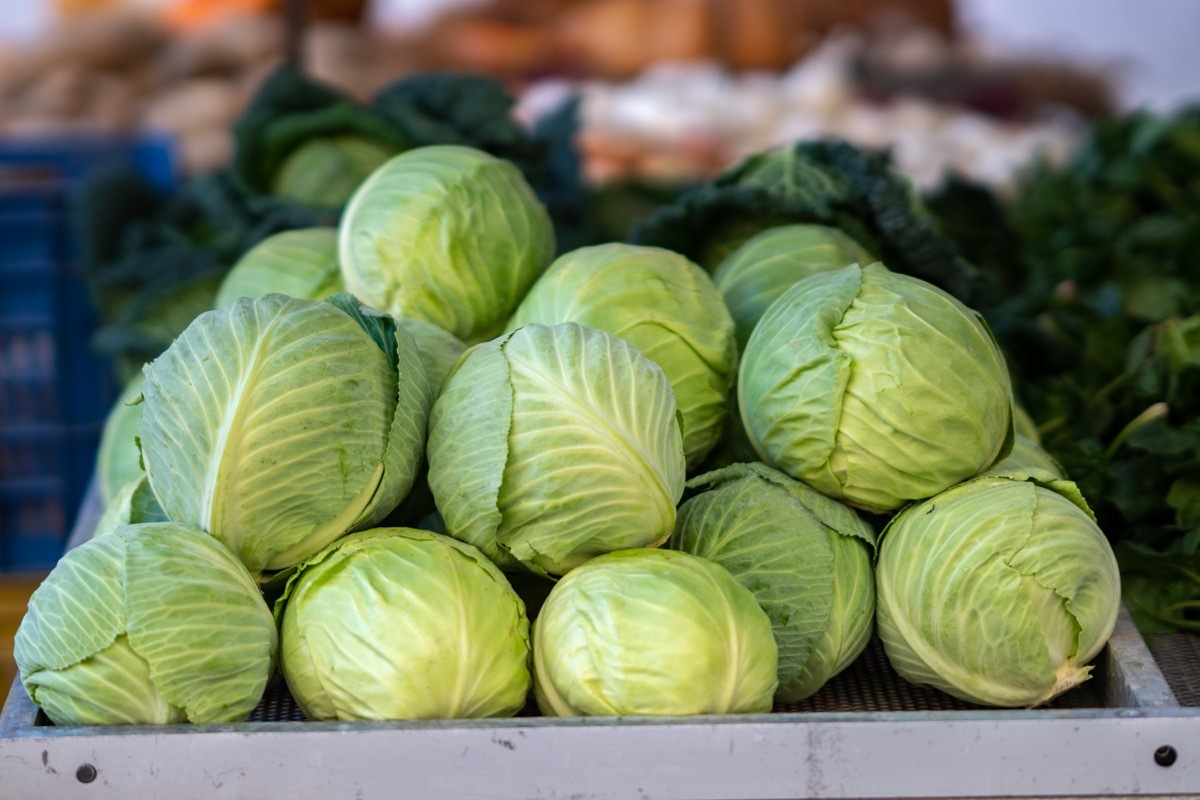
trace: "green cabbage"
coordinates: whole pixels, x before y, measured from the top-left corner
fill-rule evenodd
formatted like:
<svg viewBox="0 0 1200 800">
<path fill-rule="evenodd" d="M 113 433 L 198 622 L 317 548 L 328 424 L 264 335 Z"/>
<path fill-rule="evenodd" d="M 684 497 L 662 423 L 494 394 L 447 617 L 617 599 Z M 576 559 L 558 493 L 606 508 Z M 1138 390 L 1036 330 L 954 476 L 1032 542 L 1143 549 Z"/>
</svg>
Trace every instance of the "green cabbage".
<svg viewBox="0 0 1200 800">
<path fill-rule="evenodd" d="M 713 275 L 713 281 L 720 292 L 735 322 L 739 349 L 743 350 L 754 327 L 771 302 L 800 279 L 819 272 L 841 268 L 854 263 L 863 265 L 876 261 L 858 243 L 836 228 L 811 224 L 796 224 L 770 228 L 750 238 L 719 263 Z"/>
<path fill-rule="evenodd" d="M 23 685 L 33 701 L 58 725 L 220 723 L 243 721 L 260 701 L 274 667 L 278 635 L 271 615 L 252 577 L 231 551 L 207 533 L 185 524 L 166 522 L 124 526 L 68 551 L 32 596 L 14 641 L 14 655 Z"/>
<path fill-rule="evenodd" d="M 739 464 L 689 480 L 688 488 L 697 492 L 680 506 L 676 528 L 667 546 L 714 561 L 727 569 L 742 585 L 751 590 L 771 621 L 778 650 L 778 701 L 794 702 L 809 696 L 849 664 L 865 649 L 873 631 L 875 596 L 873 568 L 874 530 L 849 508 L 762 464 Z"/>
<path fill-rule="evenodd" d="M 903 678 L 916 684 L 931 686 L 973 703 L 996 706 L 1037 706 L 1082 682 L 1090 676 L 1089 662 L 1099 653 L 1115 627 L 1120 600 L 1118 565 L 1108 541 L 1072 484 L 1064 481 L 1049 483 L 989 476 L 968 481 L 899 513 L 883 531 L 877 569 L 877 627 L 890 663 Z"/>
<path fill-rule="evenodd" d="M 743 354 L 738 383 L 738 402 L 746 431 L 761 458 L 821 492 L 867 510 L 886 511 L 935 494 L 990 467 L 1010 451 L 1013 433 L 1011 386 L 1005 360 L 981 317 L 929 283 L 876 265 L 854 265 L 804 278 L 779 297 L 761 318 Z"/>
<path fill-rule="evenodd" d="M 318 227 L 286 230 L 267 237 L 247 251 L 225 276 L 214 302 L 214 307 L 221 308 L 242 297 L 253 297 L 273 293 L 314 300 L 324 299 L 344 289 L 337 257 L 337 233 L 335 229 Z"/>
<path fill-rule="evenodd" d="M 531 683 L 529 667 L 529 626 L 524 605 L 500 571 L 474 547 L 434 533 L 404 528 L 379 528 L 346 536 L 301 566 L 291 579 L 282 601 L 280 661 L 289 689 L 308 718 L 322 720 L 385 719 L 433 719 L 512 716 L 524 706 Z"/>
<path fill-rule="evenodd" d="M 316 207 L 340 209 L 363 181 L 378 167 L 395 154 L 397 148 L 365 136 L 352 134 L 339 134 L 309 138 L 284 157 L 270 180 L 269 193 L 274 196 Z"/>
<path fill-rule="evenodd" d="M 678 551 L 635 549 L 602 555 L 569 573 L 551 589 L 533 627 L 534 687 L 538 708 L 547 716 L 674 715 L 753 713 L 770 711 L 776 686 L 776 647 L 769 620 L 750 591 L 733 579 L 726 569 L 710 561 Z"/>
<path fill-rule="evenodd" d="M 614 243 L 578 249 L 559 257 L 537 281 L 507 324 L 510 331 L 530 322 L 552 324 L 569 321 L 606 331 L 626 340 L 661 367 L 672 385 L 683 422 L 684 448 L 689 467 L 697 466 L 718 440 L 728 411 L 728 400 L 736 373 L 737 353 L 731 316 L 708 274 L 684 257 L 665 249 Z"/>
<path fill-rule="evenodd" d="M 618 337 L 573 323 L 549 326 L 533 323 L 469 350 L 446 380 L 431 412 L 427 447 L 430 487 L 449 534 L 474 545 L 503 567 L 519 563 L 534 571 L 561 574 L 598 554 L 619 549 L 658 545 L 670 535 L 685 479 L 685 463 L 674 395 L 661 368 Z"/>
<path fill-rule="evenodd" d="M 554 254 L 554 234 L 550 218 L 514 164 L 466 146 L 436 145 L 412 149 L 386 162 L 368 178 L 350 200 L 340 224 L 339 254 L 346 287 L 364 302 L 397 315 L 423 319 L 440 326 L 469 344 L 486 340 L 498 334 L 535 279 L 545 270 Z"/>
<path fill-rule="evenodd" d="M 231 548 L 254 574 L 293 566 L 349 531 L 371 527 L 393 509 L 410 490 L 420 464 L 431 392 L 412 337 L 389 316 L 359 306 L 349 295 L 338 295 L 326 303 L 272 294 L 241 300 L 198 317 L 169 349 L 146 368 L 141 440 L 149 482 L 168 517 L 200 526 Z"/>
</svg>

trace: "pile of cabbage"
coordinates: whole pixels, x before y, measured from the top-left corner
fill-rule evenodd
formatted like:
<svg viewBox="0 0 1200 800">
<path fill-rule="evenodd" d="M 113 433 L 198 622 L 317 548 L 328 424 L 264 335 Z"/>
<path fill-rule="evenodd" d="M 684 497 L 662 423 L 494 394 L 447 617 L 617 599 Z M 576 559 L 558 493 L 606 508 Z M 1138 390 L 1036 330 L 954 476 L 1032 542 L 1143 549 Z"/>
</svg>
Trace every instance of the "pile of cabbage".
<svg viewBox="0 0 1200 800">
<path fill-rule="evenodd" d="M 27 692 L 57 725 L 245 720 L 278 672 L 308 719 L 436 719 L 516 715 L 532 701 L 545 716 L 763 713 L 810 696 L 857 659 L 876 634 L 901 677 L 980 705 L 1037 706 L 1084 681 L 1114 626 L 1120 597 L 1116 562 L 1086 503 L 1023 423 L 1004 358 L 981 317 L 947 290 L 911 273 L 947 276 L 954 259 L 887 265 L 906 232 L 888 215 L 825 175 L 846 196 L 819 220 L 794 204 L 767 208 L 773 185 L 799 186 L 830 166 L 803 148 L 767 155 L 711 193 L 731 224 L 706 227 L 705 264 L 663 244 L 612 242 L 558 253 L 552 220 L 514 164 L 465 145 L 410 149 L 378 166 L 355 190 L 337 227 L 289 230 L 262 241 L 229 272 L 214 309 L 199 316 L 128 388 L 106 425 L 97 470 L 106 510 L 92 539 L 67 553 L 34 595 L 16 638 L 15 656 Z M 919 238 L 938 244 L 916 206 L 909 208 Z M 681 200 L 693 216 L 704 197 Z"/>
</svg>

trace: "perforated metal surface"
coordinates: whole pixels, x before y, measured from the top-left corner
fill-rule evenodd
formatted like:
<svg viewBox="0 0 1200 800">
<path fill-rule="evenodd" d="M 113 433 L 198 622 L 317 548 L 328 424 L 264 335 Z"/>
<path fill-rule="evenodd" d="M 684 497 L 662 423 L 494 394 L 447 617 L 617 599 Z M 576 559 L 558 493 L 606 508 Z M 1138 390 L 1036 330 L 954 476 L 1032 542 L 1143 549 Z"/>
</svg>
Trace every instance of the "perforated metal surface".
<svg viewBox="0 0 1200 800">
<path fill-rule="evenodd" d="M 1180 706 L 1191 707 L 1200 706 L 1200 634 L 1190 633 L 1155 636 L 1151 646 L 1151 652 Z"/>
<path fill-rule="evenodd" d="M 855 662 L 814 695 L 799 703 L 775 706 L 775 712 L 855 712 L 963 710 L 983 707 L 967 703 L 939 691 L 916 687 L 905 682 L 888 665 L 882 644 L 876 638 Z M 268 689 L 262 702 L 251 716 L 250 721 L 274 722 L 283 721 L 304 721 L 305 717 L 288 691 L 284 681 L 277 677 Z M 1095 684 L 1088 682 L 1061 696 L 1050 704 L 1048 708 L 1103 708 L 1104 704 Z M 531 701 L 518 716 L 534 716 L 538 714 L 536 707 Z"/>
</svg>

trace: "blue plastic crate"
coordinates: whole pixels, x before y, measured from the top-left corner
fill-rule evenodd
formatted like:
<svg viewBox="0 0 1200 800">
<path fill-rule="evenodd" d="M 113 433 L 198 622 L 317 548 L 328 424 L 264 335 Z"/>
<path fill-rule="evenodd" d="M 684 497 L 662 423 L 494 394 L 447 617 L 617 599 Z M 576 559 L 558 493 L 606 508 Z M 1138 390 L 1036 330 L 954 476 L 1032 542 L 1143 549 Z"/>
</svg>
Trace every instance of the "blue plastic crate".
<svg viewBox="0 0 1200 800">
<path fill-rule="evenodd" d="M 170 142 L 162 137 L 96 136 L 0 140 L 0 572 L 49 570 L 61 555 L 69 529 L 90 480 L 101 428 L 118 391 L 110 363 L 92 353 L 88 343 L 97 323 L 79 271 L 70 209 L 71 193 L 90 170 L 119 161 L 132 165 L 156 188 L 169 191 L 175 180 Z"/>
</svg>

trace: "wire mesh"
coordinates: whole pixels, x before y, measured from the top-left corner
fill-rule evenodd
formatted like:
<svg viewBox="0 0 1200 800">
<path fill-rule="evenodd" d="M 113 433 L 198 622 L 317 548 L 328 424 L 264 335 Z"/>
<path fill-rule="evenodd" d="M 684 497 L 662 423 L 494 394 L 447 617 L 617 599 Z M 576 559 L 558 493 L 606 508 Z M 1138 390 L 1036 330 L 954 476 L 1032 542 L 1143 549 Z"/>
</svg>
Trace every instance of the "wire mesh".
<svg viewBox="0 0 1200 800">
<path fill-rule="evenodd" d="M 1151 652 L 1180 706 L 1191 707 L 1200 706 L 1200 634 L 1192 633 L 1178 633 L 1154 637 L 1151 647 Z"/>
</svg>

